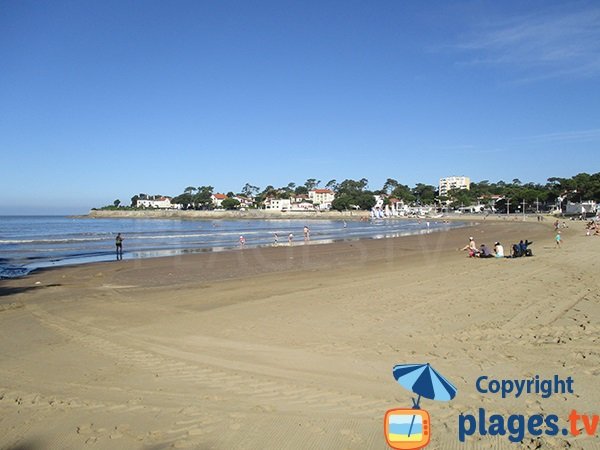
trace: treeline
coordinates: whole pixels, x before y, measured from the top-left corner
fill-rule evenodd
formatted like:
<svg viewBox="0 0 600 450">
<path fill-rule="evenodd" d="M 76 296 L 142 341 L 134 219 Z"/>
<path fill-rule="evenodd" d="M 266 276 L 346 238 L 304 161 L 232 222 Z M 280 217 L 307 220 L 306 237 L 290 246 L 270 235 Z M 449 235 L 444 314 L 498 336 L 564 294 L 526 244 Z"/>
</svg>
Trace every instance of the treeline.
<svg viewBox="0 0 600 450">
<path fill-rule="evenodd" d="M 239 205 L 239 200 L 234 197 L 254 199 L 254 207 L 260 208 L 268 197 L 283 199 L 305 194 L 316 188 L 324 188 L 332 190 L 336 195 L 331 207 L 337 210 L 345 210 L 353 208 L 370 209 L 375 205 L 374 195 L 385 195 L 384 205 L 393 197 L 410 205 L 437 205 L 448 204 L 452 207 L 469 206 L 476 204 L 485 204 L 494 200 L 496 205 L 501 208 L 514 208 L 525 203 L 526 207 L 542 208 L 568 201 L 578 202 L 588 200 L 600 201 L 600 172 L 593 174 L 581 173 L 569 178 L 551 177 L 543 184 L 529 182 L 525 183 L 515 178 L 511 182 L 483 180 L 471 183 L 469 190 L 454 189 L 449 191 L 447 196 L 439 196 L 438 187 L 418 182 L 413 188 L 389 177 L 380 189 L 370 189 L 366 178 L 358 180 L 347 179 L 339 183 L 334 179 L 322 185 L 320 180 L 309 178 L 301 186 L 291 182 L 281 187 L 268 186 L 262 189 L 247 182 L 239 193 L 227 192 L 227 199 L 222 201 L 225 209 L 236 209 Z M 184 208 L 203 209 L 212 209 L 214 205 L 212 199 L 214 188 L 210 186 L 188 186 L 183 192 L 172 199 L 172 203 L 181 204 Z"/>
<path fill-rule="evenodd" d="M 559 206 L 567 201 L 578 202 L 589 200 L 600 202 L 600 172 L 593 174 L 581 173 L 570 178 L 564 178 L 554 177 L 548 178 L 546 184 L 530 183 L 523 183 L 517 178 L 508 183 L 503 181 L 492 183 L 487 180 L 471 183 L 470 190 L 453 190 L 449 192 L 447 200 L 451 201 L 452 206 L 459 206 L 463 204 L 467 206 L 475 204 L 479 202 L 484 203 L 495 197 L 502 197 L 495 204 L 504 209 L 509 205 L 511 209 L 523 204 L 530 208 L 534 206 L 542 208 L 552 205 Z"/>
</svg>

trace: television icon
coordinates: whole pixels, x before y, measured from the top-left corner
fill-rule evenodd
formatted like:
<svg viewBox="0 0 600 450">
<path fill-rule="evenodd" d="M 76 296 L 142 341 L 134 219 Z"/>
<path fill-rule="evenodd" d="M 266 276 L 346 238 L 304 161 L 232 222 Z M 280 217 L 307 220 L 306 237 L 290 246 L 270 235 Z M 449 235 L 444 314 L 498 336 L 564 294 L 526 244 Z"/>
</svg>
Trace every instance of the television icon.
<svg viewBox="0 0 600 450">
<path fill-rule="evenodd" d="M 391 409 L 386 412 L 384 420 L 384 430 L 387 443 L 392 449 L 407 450 L 415 450 L 424 448 L 430 443 L 430 417 L 427 411 L 419 409 L 414 409 L 404 408 L 402 409 Z"/>
</svg>

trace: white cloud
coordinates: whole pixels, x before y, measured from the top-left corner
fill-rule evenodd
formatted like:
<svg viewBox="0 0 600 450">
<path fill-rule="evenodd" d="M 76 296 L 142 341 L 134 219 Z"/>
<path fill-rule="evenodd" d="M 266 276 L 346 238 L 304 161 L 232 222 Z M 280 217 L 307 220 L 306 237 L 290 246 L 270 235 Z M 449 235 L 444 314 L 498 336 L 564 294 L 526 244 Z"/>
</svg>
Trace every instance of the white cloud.
<svg viewBox="0 0 600 450">
<path fill-rule="evenodd" d="M 477 26 L 468 37 L 453 47 L 470 55 L 467 64 L 501 65 L 516 69 L 520 72 L 536 71 L 535 75 L 527 74 L 527 81 L 538 79 L 556 77 L 592 77 L 600 74 L 600 7 L 596 7 L 585 10 L 575 11 L 556 10 L 546 11 L 535 14 L 488 22 Z"/>
<path fill-rule="evenodd" d="M 522 141 L 537 142 L 581 142 L 600 141 L 600 129 L 592 129 L 588 130 L 567 131 L 551 133 L 529 136 L 518 139 Z"/>
</svg>

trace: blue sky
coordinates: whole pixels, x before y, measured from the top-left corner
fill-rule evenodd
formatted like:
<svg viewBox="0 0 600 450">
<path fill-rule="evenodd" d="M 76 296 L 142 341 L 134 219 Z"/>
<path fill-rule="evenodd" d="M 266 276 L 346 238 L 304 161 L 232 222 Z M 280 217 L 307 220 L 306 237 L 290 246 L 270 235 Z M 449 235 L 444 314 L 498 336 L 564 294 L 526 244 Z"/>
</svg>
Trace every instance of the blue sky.
<svg viewBox="0 0 600 450">
<path fill-rule="evenodd" d="M 280 186 L 315 178 L 323 181 L 367 178 L 371 189 L 379 188 L 389 176 L 411 186 L 420 181 L 435 185 L 441 176 L 466 175 L 475 180 L 513 180 L 544 182 L 548 177 L 600 171 L 600 6 L 599 2 L 505 1 L 428 2 L 380 1 L 60 1 L 0 1 L 0 152 L 2 164 L 0 214 L 31 213 L 77 213 L 140 193 L 177 195 L 187 186 L 213 185 L 216 191 L 239 191 L 245 183 Z"/>
</svg>

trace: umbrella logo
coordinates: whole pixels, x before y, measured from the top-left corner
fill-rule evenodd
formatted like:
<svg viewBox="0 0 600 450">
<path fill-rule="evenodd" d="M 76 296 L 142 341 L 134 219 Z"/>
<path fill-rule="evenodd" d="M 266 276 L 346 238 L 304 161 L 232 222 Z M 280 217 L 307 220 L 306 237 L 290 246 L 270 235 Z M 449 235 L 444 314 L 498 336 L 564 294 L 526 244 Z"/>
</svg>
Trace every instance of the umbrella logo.
<svg viewBox="0 0 600 450">
<path fill-rule="evenodd" d="M 457 390 L 450 382 L 436 371 L 428 364 L 403 364 L 394 366 L 393 371 L 394 377 L 399 384 L 406 389 L 418 395 L 417 399 L 412 398 L 413 404 L 412 408 L 400 408 L 388 410 L 385 415 L 384 422 L 384 430 L 387 443 L 392 449 L 407 450 L 423 449 L 429 444 L 431 429 L 429 412 L 420 409 L 420 403 L 421 397 L 441 401 L 449 401 L 455 397 Z"/>
</svg>

